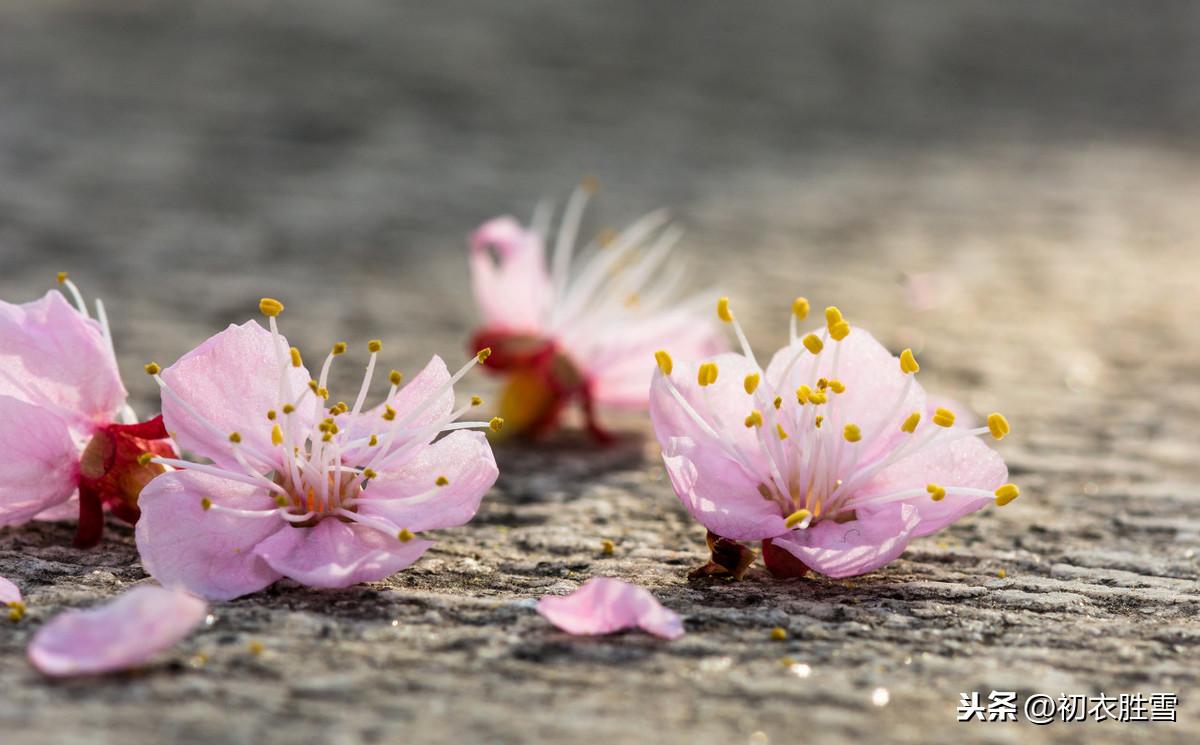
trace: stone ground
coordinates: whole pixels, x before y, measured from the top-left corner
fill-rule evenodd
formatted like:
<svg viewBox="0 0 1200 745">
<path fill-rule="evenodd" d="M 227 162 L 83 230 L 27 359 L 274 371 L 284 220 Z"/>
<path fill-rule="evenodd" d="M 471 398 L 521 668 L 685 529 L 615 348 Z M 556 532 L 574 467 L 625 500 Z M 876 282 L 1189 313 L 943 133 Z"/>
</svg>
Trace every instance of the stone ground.
<svg viewBox="0 0 1200 745">
<path fill-rule="evenodd" d="M 155 408 L 141 362 L 170 361 L 228 322 L 246 319 L 264 293 L 289 302 L 284 329 L 310 356 L 336 339 L 385 338 L 388 364 L 411 370 L 432 352 L 459 358 L 472 318 L 463 258 L 463 235 L 483 218 L 565 192 L 585 172 L 606 184 L 591 230 L 669 204 L 687 227 L 697 283 L 723 286 L 764 353 L 785 339 L 787 303 L 797 293 L 841 308 L 891 347 L 918 350 L 925 387 L 1010 416 L 1015 433 L 1000 446 L 1025 495 L 1005 510 L 987 510 L 916 544 L 886 569 L 851 581 L 775 581 L 756 569 L 740 584 L 685 579 L 704 556 L 701 530 L 677 507 L 644 418 L 624 417 L 621 442 L 601 451 L 574 433 L 539 447 L 499 449 L 502 477 L 471 526 L 448 532 L 416 566 L 382 583 L 325 593 L 286 583 L 213 609 L 213 621 L 145 670 L 101 680 L 46 682 L 22 658 L 29 635 L 63 607 L 89 605 L 144 579 L 128 529 L 113 525 L 103 547 L 86 553 L 69 548 L 70 526 L 45 524 L 0 530 L 0 572 L 25 588 L 30 607 L 25 621 L 0 629 L 0 741 L 24 744 L 515 742 L 536 741 L 738 743 L 761 731 L 773 742 L 1126 742 L 1195 742 L 1200 733 L 1200 468 L 1200 293 L 1199 9 L 1191 3 L 770 4 L 254 2 L 17 1 L 0 7 L 0 296 L 18 302 L 41 295 L 61 268 L 108 302 L 130 388 L 141 411 Z M 531 610 L 532 601 L 601 573 L 640 582 L 686 618 L 687 636 L 673 644 L 634 634 L 582 641 L 554 631 Z M 955 724 L 959 691 L 1180 694 L 1177 725 Z M 891 693 L 887 706 L 871 704 L 876 687 Z"/>
</svg>

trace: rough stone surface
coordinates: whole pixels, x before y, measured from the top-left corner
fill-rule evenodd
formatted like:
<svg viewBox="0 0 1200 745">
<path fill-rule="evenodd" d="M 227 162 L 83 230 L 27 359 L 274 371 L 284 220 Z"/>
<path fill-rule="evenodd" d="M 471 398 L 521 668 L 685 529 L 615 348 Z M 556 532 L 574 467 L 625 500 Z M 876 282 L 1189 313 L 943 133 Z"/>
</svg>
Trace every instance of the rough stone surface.
<svg viewBox="0 0 1200 745">
<path fill-rule="evenodd" d="M 141 362 L 168 362 L 229 322 L 244 320 L 264 293 L 286 299 L 285 331 L 311 355 L 336 339 L 385 338 L 387 364 L 411 370 L 432 352 L 459 358 L 471 321 L 462 249 L 464 233 L 492 213 L 526 210 L 591 172 L 606 184 L 591 230 L 667 203 L 687 225 L 697 284 L 724 286 L 761 351 L 782 341 L 792 296 L 836 303 L 891 347 L 918 349 L 925 387 L 1010 416 L 1015 433 L 1000 445 L 1025 496 L 1004 510 L 987 510 L 916 544 L 888 568 L 852 581 L 773 581 L 758 568 L 738 585 L 684 578 L 704 558 L 703 533 L 677 506 L 644 419 L 625 416 L 620 443 L 601 450 L 574 433 L 538 447 L 500 449 L 501 479 L 471 526 L 448 532 L 421 562 L 383 583 L 324 593 L 287 583 L 213 609 L 213 621 L 147 669 L 100 680 L 44 681 L 24 661 L 29 636 L 61 608 L 89 605 L 144 579 L 128 529 L 113 525 L 101 549 L 74 551 L 69 525 L 43 524 L 0 530 L 0 573 L 19 582 L 30 603 L 25 621 L 0 626 L 0 741 L 23 745 L 97 743 L 681 742 L 839 742 L 1195 742 L 1199 736 L 1200 365 L 1197 120 L 1200 13 L 1192 3 L 1059 3 L 771 4 L 255 2 L 114 2 L 5 2 L 0 14 L 0 297 L 22 302 L 42 293 L 60 268 L 108 302 L 128 383 L 142 412 L 155 408 Z M 686 618 L 687 636 L 673 644 L 636 634 L 581 641 L 551 630 L 531 609 L 534 598 L 568 591 L 598 573 L 640 582 Z M 954 724 L 960 691 L 1180 693 L 1178 724 Z M 876 687 L 890 691 L 886 707 L 871 704 Z"/>
</svg>

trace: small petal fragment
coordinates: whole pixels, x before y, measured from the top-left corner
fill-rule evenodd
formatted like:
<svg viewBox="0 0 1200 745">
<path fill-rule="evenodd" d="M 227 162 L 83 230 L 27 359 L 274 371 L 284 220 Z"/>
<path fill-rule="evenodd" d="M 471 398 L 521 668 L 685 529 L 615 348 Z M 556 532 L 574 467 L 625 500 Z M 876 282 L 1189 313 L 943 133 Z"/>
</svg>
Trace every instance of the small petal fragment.
<svg viewBox="0 0 1200 745">
<path fill-rule="evenodd" d="M 42 673 L 52 676 L 84 675 L 116 671 L 138 666 L 177 643 L 202 621 L 208 611 L 204 601 L 180 590 L 170 590 L 150 585 L 141 585 L 112 601 L 92 609 L 66 611 L 42 627 L 31 643 L 28 652 L 31 663 Z"/>
<path fill-rule="evenodd" d="M 539 601 L 536 611 L 558 628 L 574 635 L 596 635 L 607 634 L 635 627 L 666 639 L 676 640 L 684 634 L 681 617 L 661 605 L 647 589 L 612 578 L 596 577 L 587 582 L 568 596 L 546 596 Z"/>
</svg>

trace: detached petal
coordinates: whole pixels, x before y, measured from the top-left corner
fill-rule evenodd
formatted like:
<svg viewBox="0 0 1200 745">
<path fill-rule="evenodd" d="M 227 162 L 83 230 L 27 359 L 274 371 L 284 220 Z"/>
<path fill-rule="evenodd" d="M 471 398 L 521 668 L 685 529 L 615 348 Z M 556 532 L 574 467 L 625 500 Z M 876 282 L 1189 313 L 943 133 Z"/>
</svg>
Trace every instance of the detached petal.
<svg viewBox="0 0 1200 745">
<path fill-rule="evenodd" d="M 39 630 L 28 649 L 29 660 L 42 673 L 52 676 L 85 675 L 121 670 L 141 665 L 187 636 L 206 617 L 207 603 L 185 592 L 141 584 L 110 602 L 89 610 L 69 610 L 57 616 Z"/>
<path fill-rule="evenodd" d="M 66 422 L 46 410 L 8 396 L 0 395 L 0 526 L 23 523 L 44 511 L 66 502 L 76 490 L 79 471 L 79 453 Z"/>
<path fill-rule="evenodd" d="M 141 515 L 136 527 L 136 541 L 143 565 L 149 574 L 167 587 L 181 587 L 195 594 L 215 600 L 228 600 L 257 591 L 271 584 L 281 576 L 254 553 L 255 547 L 273 533 L 292 529 L 278 516 L 245 517 L 202 507 L 201 501 L 207 497 L 215 504 L 236 509 L 265 511 L 277 507 L 264 489 L 184 469 L 160 475 L 144 488 L 139 499 Z"/>
<path fill-rule="evenodd" d="M 238 432 L 246 445 L 266 454 L 279 450 L 271 443 L 272 423 L 266 416 L 269 410 L 281 411 L 280 385 L 282 372 L 270 332 L 252 320 L 239 326 L 233 325 L 205 341 L 162 372 L 162 377 L 170 389 L 217 429 L 215 433 L 200 423 L 168 392 L 162 394 L 162 411 L 167 430 L 174 435 L 181 448 L 211 459 L 219 465 L 241 471 L 230 450 L 229 433 Z M 293 367 L 288 363 L 286 369 L 292 395 L 296 396 L 307 389 L 311 374 L 303 367 Z M 292 426 L 307 431 L 314 423 L 314 407 L 310 397 L 307 405 L 300 405 L 292 415 Z M 280 336 L 286 352 L 287 340 Z"/>
<path fill-rule="evenodd" d="M 434 543 L 416 538 L 403 543 L 395 537 L 357 523 L 350 523 L 327 517 L 311 528 L 286 527 L 265 540 L 254 549 L 256 555 L 281 574 L 309 586 L 323 588 L 341 588 L 364 582 L 381 580 L 411 565 Z"/>
<path fill-rule="evenodd" d="M 98 322 L 84 318 L 58 291 L 51 291 L 38 301 L 17 305 L 0 301 L 0 395 L 5 395 L 51 409 L 81 436 L 86 436 L 95 425 L 112 421 L 128 396 Z"/>
<path fill-rule="evenodd" d="M 470 240 L 470 266 L 474 293 L 486 326 L 498 330 L 536 334 L 542 330 L 544 315 L 552 299 L 552 286 L 546 263 L 542 237 L 533 231 L 525 229 L 514 218 L 506 216 L 487 221 L 473 233 Z"/>
<path fill-rule="evenodd" d="M 452 433 L 423 450 L 411 461 L 398 470 L 385 472 L 370 483 L 356 502 L 362 513 L 381 517 L 401 528 L 416 532 L 460 526 L 470 521 L 476 512 L 483 496 L 497 480 L 498 471 L 490 445 L 483 433 L 460 430 Z M 437 485 L 438 479 L 444 477 L 447 482 L 444 486 Z"/>
<path fill-rule="evenodd" d="M 872 514 L 844 523 L 821 521 L 807 529 L 788 532 L 773 539 L 773 546 L 785 549 L 813 570 L 834 578 L 840 578 L 864 574 L 885 565 L 902 554 L 920 521 L 918 509 L 911 504 L 895 503 L 883 506 Z"/>
<path fill-rule="evenodd" d="M 680 616 L 661 605 L 647 589 L 608 577 L 596 577 L 587 582 L 568 596 L 544 596 L 538 603 L 536 611 L 560 629 L 574 635 L 594 635 L 607 634 L 631 628 L 638 628 L 660 637 L 673 640 L 682 636 L 684 632 Z"/>
<path fill-rule="evenodd" d="M 22 596 L 18 587 L 12 582 L 4 577 L 0 577 L 0 607 L 12 603 L 18 603 L 22 601 Z"/>
</svg>

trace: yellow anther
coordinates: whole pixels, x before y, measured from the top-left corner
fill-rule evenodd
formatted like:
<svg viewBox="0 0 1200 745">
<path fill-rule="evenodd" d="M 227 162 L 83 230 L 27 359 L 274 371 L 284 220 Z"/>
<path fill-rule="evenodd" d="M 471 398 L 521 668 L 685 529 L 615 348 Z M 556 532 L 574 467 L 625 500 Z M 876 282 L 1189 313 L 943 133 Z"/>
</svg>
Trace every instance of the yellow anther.
<svg viewBox="0 0 1200 745">
<path fill-rule="evenodd" d="M 319 385 L 318 381 L 314 380 L 309 380 L 308 385 L 309 389 L 315 394 L 319 392 Z"/>
<path fill-rule="evenodd" d="M 824 417 L 819 415 L 815 417 L 815 428 L 821 428 L 824 418 Z"/>
<path fill-rule="evenodd" d="M 829 332 L 832 339 L 836 341 L 841 341 L 849 335 L 851 328 L 848 322 L 843 321 L 836 324 L 829 329 Z"/>
<path fill-rule="evenodd" d="M 400 530 L 397 534 L 397 538 L 401 543 L 406 543 L 412 540 L 415 536 L 411 531 L 406 528 Z"/>
<path fill-rule="evenodd" d="M 926 489 L 932 500 L 936 502 L 944 499 L 946 495 L 946 489 L 935 483 L 931 483 L 927 485 Z"/>
<path fill-rule="evenodd" d="M 56 274 L 57 282 L 60 284 L 64 284 L 69 277 L 69 272 L 61 271 Z"/>
<path fill-rule="evenodd" d="M 932 418 L 932 422 L 938 426 L 946 428 L 952 427 L 955 422 L 955 414 L 951 411 L 947 409 L 940 407 L 936 409 Z"/>
<path fill-rule="evenodd" d="M 261 313 L 268 317 L 274 317 L 279 315 L 284 309 L 284 305 L 278 300 L 273 298 L 267 297 L 260 299 L 259 308 Z"/>
<path fill-rule="evenodd" d="M 782 405 L 783 400 L 781 396 L 778 396 L 774 399 L 773 404 L 775 409 L 780 409 Z"/>
<path fill-rule="evenodd" d="M 787 439 L 788 435 L 781 425 L 777 423 L 776 428 L 779 439 L 782 441 Z"/>
<path fill-rule="evenodd" d="M 272 429 L 271 439 L 273 444 L 277 446 L 283 444 L 283 434 L 280 425 L 276 424 Z"/>
<path fill-rule="evenodd" d="M 997 506 L 1003 506 L 1017 498 L 1020 494 L 1019 488 L 1015 484 L 1009 483 L 998 488 L 995 492 L 995 502 Z"/>
<path fill-rule="evenodd" d="M 373 354 L 379 352 L 382 348 L 382 344 L 381 340 L 376 339 L 368 341 L 368 348 L 369 352 Z"/>
<path fill-rule="evenodd" d="M 336 416 L 345 413 L 349 410 L 349 406 L 343 401 L 339 401 L 332 407 L 330 407 L 330 413 Z"/>
<path fill-rule="evenodd" d="M 846 388 L 844 384 L 839 380 L 830 380 L 829 387 L 835 394 L 841 394 L 845 392 Z"/>
<path fill-rule="evenodd" d="M 337 356 L 344 354 L 347 350 L 347 343 L 339 341 L 335 343 L 332 347 L 331 352 L 332 355 Z"/>
<path fill-rule="evenodd" d="M 744 380 L 744 388 L 747 394 L 753 394 L 757 388 L 760 382 L 760 375 L 757 373 L 751 373 L 746 376 Z"/>
<path fill-rule="evenodd" d="M 828 306 L 825 310 L 825 316 L 828 328 L 832 328 L 835 325 L 844 321 L 844 317 L 839 308 L 835 306 Z"/>
<path fill-rule="evenodd" d="M 399 371 L 392 369 L 389 374 L 389 380 L 390 384 L 394 386 L 398 386 L 402 384 L 403 378 L 403 374 Z"/>
<path fill-rule="evenodd" d="M 489 426 L 493 431 L 498 432 L 503 428 L 504 422 L 503 418 L 499 417 L 493 417 L 489 422 Z"/>
<path fill-rule="evenodd" d="M 579 187 L 580 190 L 589 195 L 594 195 L 598 190 L 600 185 L 598 179 L 593 176 L 589 175 L 580 180 Z"/>
<path fill-rule="evenodd" d="M 905 348 L 900 356 L 900 368 L 903 374 L 913 374 L 920 371 L 920 367 L 912 352 L 911 348 Z"/>
<path fill-rule="evenodd" d="M 287 416 L 295 411 L 295 407 L 291 404 L 285 404 L 282 408 L 282 412 Z"/>
<path fill-rule="evenodd" d="M 392 421 L 396 418 L 397 414 L 396 410 L 389 404 L 385 404 L 385 410 L 382 416 L 383 420 Z"/>
<path fill-rule="evenodd" d="M 449 480 L 443 475 L 439 475 L 435 481 L 435 484 L 440 487 L 445 486 L 449 484 Z"/>
<path fill-rule="evenodd" d="M 770 638 L 775 641 L 785 641 L 788 636 L 786 629 L 778 626 L 772 629 L 770 633 Z"/>
<path fill-rule="evenodd" d="M 214 505 L 211 499 L 207 497 L 203 497 L 201 500 L 201 506 L 204 511 L 208 511 Z"/>
<path fill-rule="evenodd" d="M 921 419 L 921 412 L 912 412 L 901 425 L 901 431 L 908 433 L 914 433 Z"/>
<path fill-rule="evenodd" d="M 232 432 L 228 438 L 231 443 L 237 444 L 242 441 L 241 435 L 237 432 Z"/>
<path fill-rule="evenodd" d="M 618 231 L 610 227 L 600 230 L 597 236 L 597 242 L 601 248 L 611 245 L 619 235 Z"/>
<path fill-rule="evenodd" d="M 609 539 L 605 539 L 601 541 L 601 550 L 604 555 L 611 556 L 615 553 L 615 543 Z"/>
<path fill-rule="evenodd" d="M 670 375 L 673 369 L 673 362 L 668 352 L 664 350 L 659 350 L 654 353 L 655 360 L 660 371 L 665 375 Z"/>
<path fill-rule="evenodd" d="M 821 405 L 827 403 L 828 399 L 826 394 L 822 391 L 814 390 L 810 393 L 809 398 L 810 402 L 815 405 Z"/>
<path fill-rule="evenodd" d="M 317 396 L 323 400 L 327 400 L 329 396 L 329 392 L 327 388 L 323 387 L 319 387 L 316 391 Z"/>
<path fill-rule="evenodd" d="M 808 385 L 800 385 L 796 392 L 798 403 L 804 405 L 810 402 L 813 391 Z"/>
<path fill-rule="evenodd" d="M 744 421 L 746 428 L 754 427 L 758 427 L 763 424 L 763 420 L 761 412 L 755 408 L 745 419 Z"/>
<path fill-rule="evenodd" d="M 333 432 L 327 431 L 321 438 L 323 442 L 330 442 L 333 437 Z"/>
<path fill-rule="evenodd" d="M 161 368 L 158 364 L 154 362 L 150 362 L 144 366 L 144 369 L 147 374 L 153 376 L 157 375 L 161 372 Z"/>
<path fill-rule="evenodd" d="M 716 363 L 712 362 L 702 363 L 699 369 L 698 376 L 698 382 L 701 387 L 715 383 L 718 377 L 718 369 Z"/>
<path fill-rule="evenodd" d="M 255 656 L 260 656 L 265 650 L 264 644 L 257 640 L 252 640 L 248 646 L 248 651 Z"/>
<path fill-rule="evenodd" d="M 718 300 L 717 311 L 718 318 L 726 323 L 730 323 L 733 321 L 733 317 L 730 308 L 728 297 L 722 297 Z"/>
<path fill-rule="evenodd" d="M 25 616 L 26 606 L 22 601 L 12 601 L 7 604 L 8 612 L 8 619 L 12 622 L 18 622 Z"/>
<path fill-rule="evenodd" d="M 365 468 L 362 472 L 363 477 L 368 480 L 373 479 L 377 477 L 377 472 L 370 468 Z"/>
<path fill-rule="evenodd" d="M 470 400 L 470 405 L 473 407 L 477 407 L 483 404 L 483 399 L 477 395 L 473 395 Z"/>
<path fill-rule="evenodd" d="M 1002 579 L 1006 578 L 1007 573 L 1006 573 L 1006 569 L 1002 568 L 998 570 L 997 575 L 998 578 Z"/>
<path fill-rule="evenodd" d="M 491 348 L 489 347 L 480 350 L 477 352 L 476 357 L 477 361 L 481 364 L 485 362 L 490 356 L 492 352 Z"/>
<path fill-rule="evenodd" d="M 818 379 L 816 386 L 817 389 L 822 391 L 826 390 L 829 386 L 829 380 L 823 377 Z"/>
<path fill-rule="evenodd" d="M 810 333 L 801 340 L 803 344 L 812 354 L 817 355 L 823 350 L 823 343 L 819 337 L 816 334 Z"/>
<path fill-rule="evenodd" d="M 374 447 L 378 445 L 379 440 L 377 435 L 372 434 L 369 440 L 368 444 L 370 447 Z"/>
<path fill-rule="evenodd" d="M 1002 440 L 1010 431 L 1010 427 L 1008 421 L 1002 414 L 994 412 L 990 414 L 987 419 L 987 426 L 992 436 L 997 440 Z"/>
<path fill-rule="evenodd" d="M 862 438 L 861 428 L 855 424 L 848 424 L 844 426 L 843 436 L 847 441 L 852 443 L 859 442 Z"/>
<path fill-rule="evenodd" d="M 144 452 L 138 456 L 137 463 L 142 466 L 147 466 L 152 460 L 155 456 L 155 454 L 151 452 Z"/>
<path fill-rule="evenodd" d="M 272 421 L 276 420 L 277 416 L 277 412 L 273 409 L 268 411 L 266 416 L 268 420 Z"/>
<path fill-rule="evenodd" d="M 794 528 L 810 516 L 810 511 L 806 509 L 800 509 L 790 514 L 785 521 L 785 526 L 789 529 Z"/>
<path fill-rule="evenodd" d="M 281 494 L 276 494 L 274 502 L 280 507 L 284 507 L 288 506 L 289 502 L 288 498 Z"/>
<path fill-rule="evenodd" d="M 792 308 L 792 312 L 795 317 L 800 320 L 806 319 L 810 311 L 810 303 L 805 297 L 798 297 L 793 301 Z"/>
</svg>

